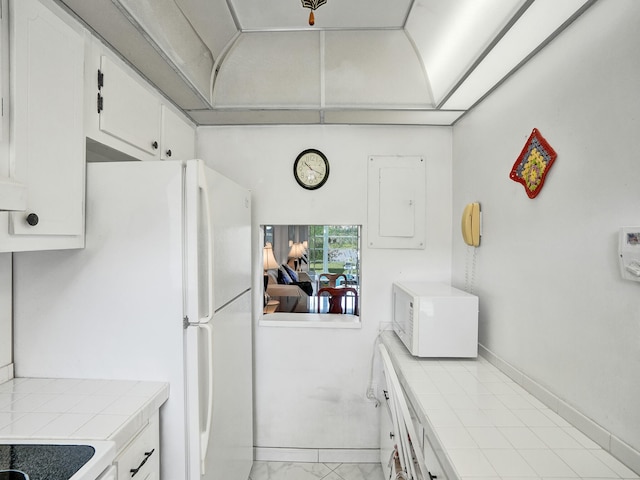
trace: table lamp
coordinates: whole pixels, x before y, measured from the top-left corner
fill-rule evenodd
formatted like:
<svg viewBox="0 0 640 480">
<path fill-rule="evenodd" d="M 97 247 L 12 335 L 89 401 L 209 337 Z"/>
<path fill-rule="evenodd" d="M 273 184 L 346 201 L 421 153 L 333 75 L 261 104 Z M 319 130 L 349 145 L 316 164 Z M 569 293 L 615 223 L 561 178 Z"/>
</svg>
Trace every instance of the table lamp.
<svg viewBox="0 0 640 480">
<path fill-rule="evenodd" d="M 270 242 L 267 242 L 263 249 L 263 258 L 264 280 L 264 284 L 265 292 L 268 282 L 268 275 L 267 271 L 270 269 L 277 269 L 279 265 L 274 255 L 272 245 Z"/>
</svg>

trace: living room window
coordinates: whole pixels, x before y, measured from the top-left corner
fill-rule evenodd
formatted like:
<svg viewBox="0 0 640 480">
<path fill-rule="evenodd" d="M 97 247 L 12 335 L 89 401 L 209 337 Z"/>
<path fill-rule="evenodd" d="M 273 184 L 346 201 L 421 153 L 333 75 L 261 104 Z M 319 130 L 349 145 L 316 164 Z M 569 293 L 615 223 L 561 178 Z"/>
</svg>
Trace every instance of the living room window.
<svg viewBox="0 0 640 480">
<path fill-rule="evenodd" d="M 265 243 L 264 256 L 269 258 L 269 262 L 263 262 L 265 267 L 265 314 L 295 313 L 300 314 L 338 314 L 358 317 L 361 300 L 360 275 L 361 226 L 357 225 L 263 225 Z"/>
</svg>

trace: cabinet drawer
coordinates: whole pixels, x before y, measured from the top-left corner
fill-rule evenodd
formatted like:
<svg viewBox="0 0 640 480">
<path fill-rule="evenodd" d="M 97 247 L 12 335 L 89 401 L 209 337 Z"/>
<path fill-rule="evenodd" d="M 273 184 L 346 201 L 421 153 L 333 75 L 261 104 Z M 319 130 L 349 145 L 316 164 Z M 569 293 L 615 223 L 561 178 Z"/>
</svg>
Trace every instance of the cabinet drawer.
<svg viewBox="0 0 640 480">
<path fill-rule="evenodd" d="M 424 458 L 427 468 L 432 479 L 437 477 L 438 480 L 447 480 L 447 476 L 446 476 L 435 451 L 428 437 L 425 432 L 424 438 L 423 451 Z"/>
<path fill-rule="evenodd" d="M 117 474 L 116 470 L 114 466 L 110 466 L 99 476 L 97 480 L 117 480 Z"/>
<path fill-rule="evenodd" d="M 140 480 L 151 480 L 159 478 L 159 426 L 157 414 L 151 418 L 149 423 L 122 452 L 117 458 L 116 462 L 119 480 L 127 480 L 131 479 Z"/>
</svg>

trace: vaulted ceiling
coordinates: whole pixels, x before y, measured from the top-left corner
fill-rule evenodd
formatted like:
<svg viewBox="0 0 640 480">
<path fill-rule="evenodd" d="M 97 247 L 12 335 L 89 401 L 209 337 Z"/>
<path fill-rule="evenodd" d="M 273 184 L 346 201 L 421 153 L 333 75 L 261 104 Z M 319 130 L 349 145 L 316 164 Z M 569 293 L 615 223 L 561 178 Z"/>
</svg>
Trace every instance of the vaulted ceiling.
<svg viewBox="0 0 640 480">
<path fill-rule="evenodd" d="M 200 125 L 314 123 L 451 125 L 590 7 L 597 0 L 329 0 L 315 11 L 315 25 L 308 25 L 309 10 L 298 0 L 117 0 L 55 0 L 66 7 Z"/>
</svg>

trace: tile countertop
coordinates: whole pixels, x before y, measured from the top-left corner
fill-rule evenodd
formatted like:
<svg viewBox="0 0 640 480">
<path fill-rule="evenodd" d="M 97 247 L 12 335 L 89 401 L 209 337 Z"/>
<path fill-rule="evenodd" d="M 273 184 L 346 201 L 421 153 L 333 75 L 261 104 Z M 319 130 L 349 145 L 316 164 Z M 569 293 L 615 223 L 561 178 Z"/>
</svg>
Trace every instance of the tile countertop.
<svg viewBox="0 0 640 480">
<path fill-rule="evenodd" d="M 80 379 L 16 378 L 0 384 L 0 441 L 6 443 L 12 439 L 47 440 L 108 440 L 114 442 L 117 452 L 141 429 L 168 398 L 169 388 L 168 383 L 135 381 Z"/>
<path fill-rule="evenodd" d="M 636 479 L 640 477 L 513 381 L 484 358 L 470 359 L 424 359 L 411 356 L 394 333 L 386 331 L 380 338 L 388 351 L 397 375 L 429 438 L 449 480 L 469 480 L 480 477 L 502 479 L 519 477 L 576 479 L 581 478 L 620 479 Z"/>
</svg>

